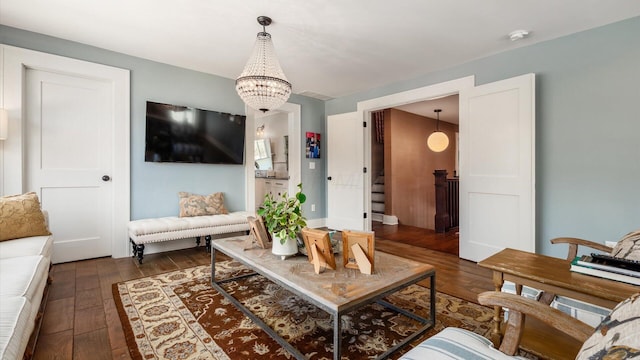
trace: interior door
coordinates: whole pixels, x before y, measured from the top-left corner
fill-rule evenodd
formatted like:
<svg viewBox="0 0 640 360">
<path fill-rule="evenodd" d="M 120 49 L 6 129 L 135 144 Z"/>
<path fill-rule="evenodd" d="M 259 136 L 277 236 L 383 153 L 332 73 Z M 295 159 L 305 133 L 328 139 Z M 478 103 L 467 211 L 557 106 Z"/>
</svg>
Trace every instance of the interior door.
<svg viewBox="0 0 640 360">
<path fill-rule="evenodd" d="M 327 164 L 328 196 L 327 227 L 331 229 L 341 230 L 345 229 L 358 230 L 365 230 L 364 210 L 364 135 L 363 120 L 358 112 L 327 116 Z"/>
<path fill-rule="evenodd" d="M 113 208 L 112 163 L 114 140 L 114 125 L 113 96 L 111 84 L 107 81 L 43 70 L 27 68 L 25 80 L 26 138 L 26 185 L 29 190 L 38 192 L 43 208 L 49 212 L 50 228 L 54 236 L 53 262 L 57 263 L 111 255 Z"/>
<path fill-rule="evenodd" d="M 460 91 L 460 257 L 468 260 L 479 261 L 507 247 L 531 252 L 535 252 L 535 98 L 535 74 L 521 76 Z"/>
</svg>

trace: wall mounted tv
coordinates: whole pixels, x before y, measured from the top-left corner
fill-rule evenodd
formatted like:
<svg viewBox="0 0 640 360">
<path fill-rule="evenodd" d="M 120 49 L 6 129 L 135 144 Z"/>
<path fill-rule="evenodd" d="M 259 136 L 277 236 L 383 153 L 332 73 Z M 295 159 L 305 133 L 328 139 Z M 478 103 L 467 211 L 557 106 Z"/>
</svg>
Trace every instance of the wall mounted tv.
<svg viewBox="0 0 640 360">
<path fill-rule="evenodd" d="M 245 143 L 245 128 L 246 116 L 199 109 L 189 107 L 159 103 L 147 101 L 146 112 L 145 162 L 170 162 L 220 164 L 243 164 Z"/>
</svg>

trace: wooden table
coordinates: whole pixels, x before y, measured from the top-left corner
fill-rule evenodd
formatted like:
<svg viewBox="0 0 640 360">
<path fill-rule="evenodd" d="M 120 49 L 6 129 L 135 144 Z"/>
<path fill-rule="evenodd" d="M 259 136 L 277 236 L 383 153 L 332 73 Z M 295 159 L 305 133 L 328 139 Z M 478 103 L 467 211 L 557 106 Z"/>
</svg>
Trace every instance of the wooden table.
<svg viewBox="0 0 640 360">
<path fill-rule="evenodd" d="M 319 274 L 314 273 L 314 268 L 306 256 L 293 257 L 283 260 L 271 253 L 271 249 L 256 248 L 248 250 L 243 249 L 246 236 L 237 238 L 219 239 L 212 242 L 212 286 L 222 294 L 240 310 L 251 319 L 297 359 L 307 359 L 302 354 L 224 289 L 221 284 L 235 279 L 215 280 L 215 254 L 217 250 L 222 252 L 323 310 L 332 315 L 334 332 L 334 359 L 341 359 L 341 316 L 373 302 L 377 302 L 417 321 L 423 325 L 418 331 L 412 334 L 378 358 L 385 358 L 435 325 L 435 267 L 381 252 L 375 253 L 375 267 L 372 275 L 361 274 L 359 270 L 344 268 L 341 256 L 336 256 L 336 270 L 328 269 Z M 430 278 L 430 317 L 426 319 L 418 315 L 396 307 L 383 300 L 384 297 L 405 288 L 426 278 Z"/>
<path fill-rule="evenodd" d="M 496 291 L 501 291 L 504 281 L 510 281 L 515 283 L 517 292 L 520 293 L 522 286 L 524 285 L 558 295 L 565 296 L 597 305 L 612 309 L 617 304 L 635 293 L 640 292 L 640 287 L 629 284 L 582 274 L 570 271 L 570 262 L 565 259 L 558 258 L 507 248 L 478 263 L 479 266 L 493 270 L 493 280 Z M 500 339 L 500 327 L 503 321 L 500 307 L 495 307 L 493 334 L 494 338 Z"/>
</svg>

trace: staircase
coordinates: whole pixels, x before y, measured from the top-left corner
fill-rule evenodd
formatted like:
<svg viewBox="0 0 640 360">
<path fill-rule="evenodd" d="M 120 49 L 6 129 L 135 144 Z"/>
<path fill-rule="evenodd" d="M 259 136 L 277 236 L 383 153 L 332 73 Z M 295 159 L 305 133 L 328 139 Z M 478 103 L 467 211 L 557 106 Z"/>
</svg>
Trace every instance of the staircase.
<svg viewBox="0 0 640 360">
<path fill-rule="evenodd" d="M 372 221 L 383 222 L 383 219 L 385 211 L 385 205 L 384 182 L 384 175 L 379 175 L 372 186 L 371 191 L 371 195 L 372 207 L 371 205 L 372 213 Z"/>
</svg>

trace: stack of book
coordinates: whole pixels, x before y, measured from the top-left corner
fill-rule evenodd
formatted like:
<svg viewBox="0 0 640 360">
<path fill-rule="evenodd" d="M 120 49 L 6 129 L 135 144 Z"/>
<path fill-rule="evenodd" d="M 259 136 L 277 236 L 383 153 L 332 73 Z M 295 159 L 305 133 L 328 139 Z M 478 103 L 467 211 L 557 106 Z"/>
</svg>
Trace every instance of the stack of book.
<svg viewBox="0 0 640 360">
<path fill-rule="evenodd" d="M 577 256 L 572 262 L 570 270 L 576 272 L 596 276 L 603 278 L 619 281 L 636 285 L 640 285 L 640 262 L 636 261 L 617 258 L 607 255 L 596 254 Z"/>
</svg>

